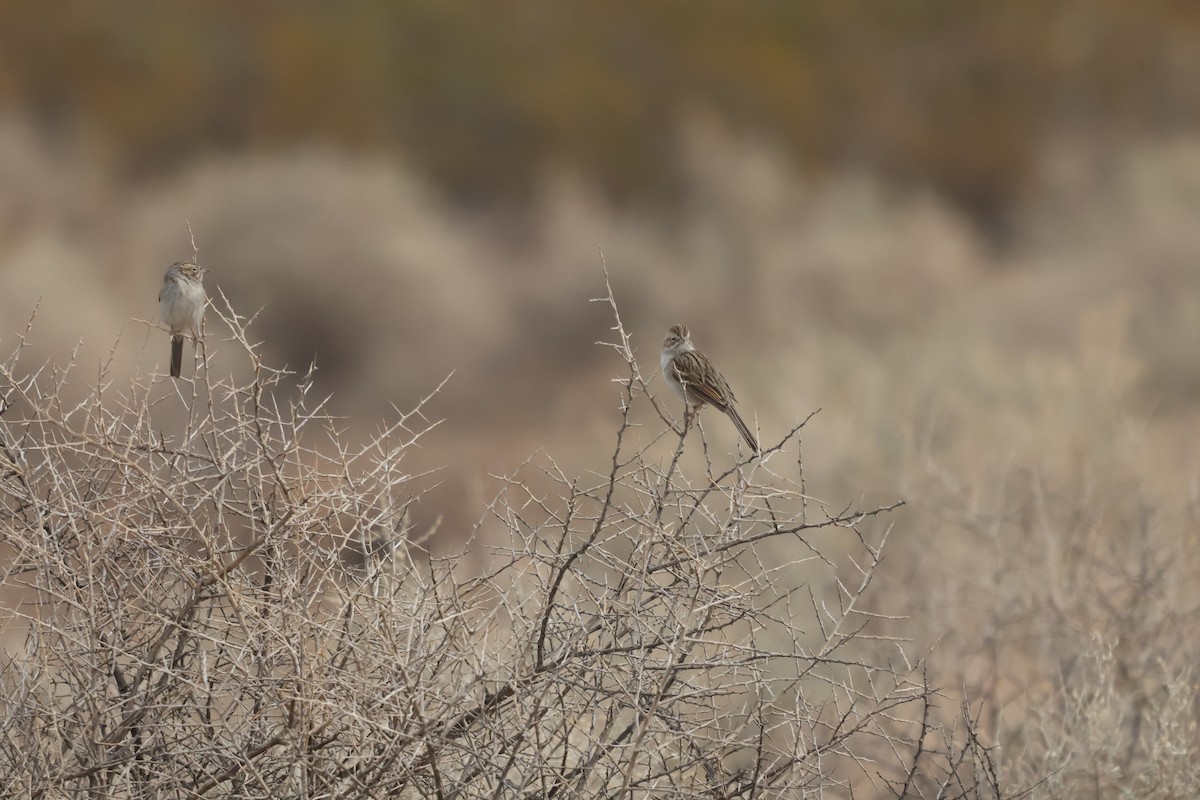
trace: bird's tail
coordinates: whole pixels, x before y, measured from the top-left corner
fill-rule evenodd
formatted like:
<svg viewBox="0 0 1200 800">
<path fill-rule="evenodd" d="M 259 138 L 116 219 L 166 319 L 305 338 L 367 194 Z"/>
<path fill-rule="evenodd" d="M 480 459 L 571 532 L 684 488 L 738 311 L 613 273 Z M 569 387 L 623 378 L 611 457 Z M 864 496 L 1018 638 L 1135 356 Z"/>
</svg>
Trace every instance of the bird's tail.
<svg viewBox="0 0 1200 800">
<path fill-rule="evenodd" d="M 170 372 L 171 378 L 179 378 L 181 375 L 183 348 L 184 341 L 182 336 L 173 335 L 171 341 L 171 351 Z"/>
<path fill-rule="evenodd" d="M 747 444 L 756 455 L 760 453 L 759 445 L 754 435 L 750 429 L 734 407 L 730 404 L 726 412 Z"/>
</svg>

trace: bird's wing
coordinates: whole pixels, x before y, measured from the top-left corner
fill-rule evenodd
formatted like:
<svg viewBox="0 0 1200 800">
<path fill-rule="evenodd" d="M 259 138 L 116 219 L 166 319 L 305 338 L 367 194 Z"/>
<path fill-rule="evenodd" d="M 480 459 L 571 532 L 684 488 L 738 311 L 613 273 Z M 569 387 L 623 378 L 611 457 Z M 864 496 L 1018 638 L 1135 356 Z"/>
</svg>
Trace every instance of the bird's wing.
<svg viewBox="0 0 1200 800">
<path fill-rule="evenodd" d="M 696 351 L 690 351 L 676 356 L 672 361 L 671 367 L 677 380 L 686 386 L 688 392 L 701 402 L 708 403 L 722 412 L 726 412 L 733 398 L 726 382 L 704 355 Z"/>
</svg>

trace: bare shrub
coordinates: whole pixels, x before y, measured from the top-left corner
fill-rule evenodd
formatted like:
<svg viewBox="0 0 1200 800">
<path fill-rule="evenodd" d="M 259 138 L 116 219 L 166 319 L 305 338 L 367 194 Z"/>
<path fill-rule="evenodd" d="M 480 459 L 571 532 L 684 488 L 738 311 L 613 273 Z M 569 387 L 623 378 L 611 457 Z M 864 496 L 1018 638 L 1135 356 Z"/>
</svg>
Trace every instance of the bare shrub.
<svg viewBox="0 0 1200 800">
<path fill-rule="evenodd" d="M 177 383 L 141 374 L 122 390 L 101 374 L 83 403 L 61 403 L 61 388 L 79 369 L 25 368 L 20 346 L 0 365 L 0 492 L 3 498 L 5 634 L 22 637 L 5 658 L 0 695 L 0 779 L 13 796 L 264 797 L 796 797 L 809 795 L 998 797 L 1007 795 L 969 710 L 943 702 L 904 643 L 873 632 L 882 616 L 863 600 L 881 565 L 888 528 L 880 519 L 899 505 L 831 510 L 805 496 L 798 424 L 757 460 L 711 454 L 701 428 L 675 424 L 649 393 L 610 291 L 621 417 L 606 468 L 584 476 L 569 476 L 545 455 L 510 476 L 466 542 L 447 546 L 409 527 L 407 509 L 422 485 L 405 468 L 406 455 L 432 425 L 419 405 L 357 444 L 310 394 L 311 381 L 263 365 L 240 317 L 227 307 L 220 316 L 247 378 L 216 377 L 202 347 L 194 381 Z M 649 403 L 660 413 L 670 448 L 630 446 L 631 410 Z M 684 449 L 703 446 L 703 470 L 685 471 Z M 176 405 L 187 411 L 173 431 L 159 426 Z"/>
</svg>

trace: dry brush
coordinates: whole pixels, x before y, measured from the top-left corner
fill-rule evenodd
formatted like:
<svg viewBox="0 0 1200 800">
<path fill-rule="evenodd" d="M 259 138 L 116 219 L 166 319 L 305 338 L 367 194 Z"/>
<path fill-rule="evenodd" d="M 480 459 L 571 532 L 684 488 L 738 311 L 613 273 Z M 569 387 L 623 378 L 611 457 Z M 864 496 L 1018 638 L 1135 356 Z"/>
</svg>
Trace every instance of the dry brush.
<svg viewBox="0 0 1200 800">
<path fill-rule="evenodd" d="M 756 459 L 710 452 L 702 430 L 676 424 L 650 392 L 609 291 L 619 404 L 614 445 L 602 469 L 575 477 L 541 454 L 507 477 L 470 535 L 454 538 L 413 530 L 407 510 L 425 484 L 405 468 L 405 456 L 434 425 L 425 414 L 437 393 L 360 442 L 314 397 L 312 380 L 264 365 L 242 319 L 225 304 L 196 359 L 194 379 L 178 383 L 140 372 L 121 388 L 104 365 L 86 397 L 67 399 L 82 369 L 22 363 L 24 338 L 0 366 L 0 534 L 3 538 L 3 629 L 7 644 L 0 681 L 0 782 L 13 797 L 798 797 L 818 794 L 890 797 L 1008 797 L 969 709 L 943 701 L 904 642 L 881 636 L 866 593 L 882 564 L 892 506 L 832 509 L 805 496 L 799 445 L 806 418 Z M 635 409 L 655 409 L 664 434 L 635 446 Z M 217 326 L 228 330 L 218 346 L 243 363 L 223 377 L 211 366 Z"/>
</svg>

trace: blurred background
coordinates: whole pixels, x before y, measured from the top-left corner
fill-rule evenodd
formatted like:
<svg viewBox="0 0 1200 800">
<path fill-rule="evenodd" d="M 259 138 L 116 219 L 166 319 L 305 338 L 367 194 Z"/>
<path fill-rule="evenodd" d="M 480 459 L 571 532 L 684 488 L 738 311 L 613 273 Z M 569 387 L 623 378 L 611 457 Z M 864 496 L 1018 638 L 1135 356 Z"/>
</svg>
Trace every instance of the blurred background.
<svg viewBox="0 0 1200 800">
<path fill-rule="evenodd" d="M 1195 584 L 1200 495 L 1200 4 L 1179 0 L 670 3 L 443 2 L 126 2 L 118 13 L 100 3 L 6 2 L 0 12 L 0 342 L 8 351 L 41 299 L 30 351 L 60 363 L 79 345 L 80 383 L 111 350 L 120 369 L 166 367 L 167 337 L 148 327 L 165 266 L 190 255 L 189 222 L 209 281 L 242 314 L 262 311 L 253 328 L 271 362 L 303 371 L 315 360 L 317 389 L 351 425 L 372 430 L 394 405 L 406 410 L 455 370 L 427 414 L 447 421 L 425 440 L 413 469 L 444 468 L 419 514 L 463 531 L 478 517 L 503 474 L 541 447 L 573 470 L 605 469 L 617 419 L 619 359 L 595 342 L 610 338 L 602 260 L 646 375 L 654 373 L 665 328 L 681 321 L 724 371 L 768 445 L 817 407 L 803 440 L 808 492 L 831 506 L 904 497 L 911 504 L 894 518 L 888 578 L 875 600 L 898 618 L 893 632 L 932 648 L 941 682 L 980 703 L 1008 751 L 1041 754 L 1032 731 L 1067 723 L 1061 709 L 1089 653 L 1109 652 L 1123 706 L 1099 726 L 1115 737 L 1115 776 L 1128 778 L 1148 756 L 1143 721 L 1200 647 L 1183 626 L 1200 605 Z M 705 428 L 721 453 L 734 448 L 734 429 L 710 413 Z M 663 426 L 648 415 L 636 435 L 649 443 Z"/>
</svg>

